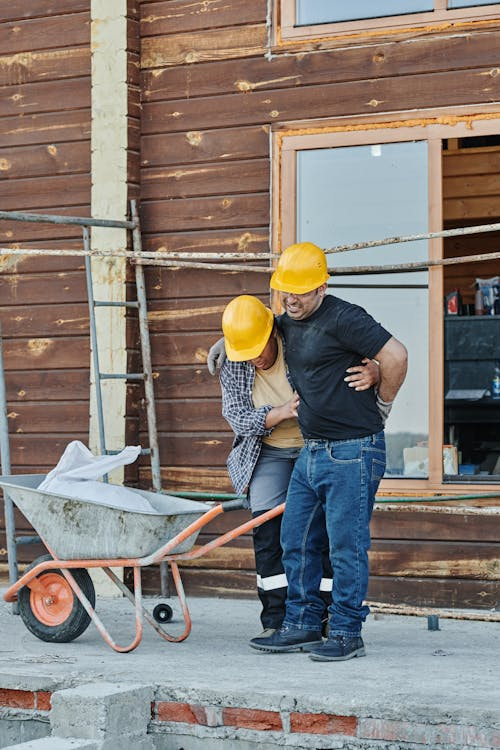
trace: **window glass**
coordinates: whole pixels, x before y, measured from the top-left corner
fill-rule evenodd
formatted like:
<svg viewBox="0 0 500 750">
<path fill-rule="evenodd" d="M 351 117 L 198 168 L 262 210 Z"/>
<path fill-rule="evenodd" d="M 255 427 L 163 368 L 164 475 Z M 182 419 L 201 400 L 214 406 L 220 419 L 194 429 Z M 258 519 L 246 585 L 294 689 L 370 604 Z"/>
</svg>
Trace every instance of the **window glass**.
<svg viewBox="0 0 500 750">
<path fill-rule="evenodd" d="M 428 232 L 428 188 L 427 145 L 424 141 L 415 142 L 305 150 L 297 152 L 297 241 L 311 241 L 324 248 L 397 236 Z M 386 477 L 401 476 L 425 477 L 429 474 L 426 456 L 428 433 L 428 276 L 427 271 L 414 273 L 337 276 L 330 277 L 331 293 L 362 306 L 408 348 L 410 365 L 406 382 L 401 390 L 386 426 L 387 460 Z M 416 241 L 329 255 L 329 267 L 399 264 L 428 258 L 427 241 Z"/>
<path fill-rule="evenodd" d="M 296 25 L 305 25 L 356 20 L 406 14 L 433 10 L 434 4 L 433 0 L 379 0 L 375 2 L 371 0 L 345 0 L 341 2 L 332 2 L 332 0 L 296 0 Z M 482 3 L 463 3 L 459 5 L 468 4 L 484 4 Z"/>
<path fill-rule="evenodd" d="M 491 0 L 448 0 L 448 8 L 452 9 L 453 8 L 470 7 L 496 4 L 495 2 L 491 2 Z"/>
</svg>

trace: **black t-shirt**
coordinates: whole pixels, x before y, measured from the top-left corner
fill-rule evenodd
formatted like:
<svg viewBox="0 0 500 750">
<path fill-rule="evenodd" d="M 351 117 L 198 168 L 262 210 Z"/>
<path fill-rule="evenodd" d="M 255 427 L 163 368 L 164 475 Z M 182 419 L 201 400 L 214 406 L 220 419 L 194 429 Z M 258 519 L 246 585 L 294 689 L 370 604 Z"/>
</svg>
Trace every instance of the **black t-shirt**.
<svg viewBox="0 0 500 750">
<path fill-rule="evenodd" d="M 277 321 L 285 342 L 285 357 L 294 386 L 300 397 L 298 417 L 301 430 L 304 438 L 339 440 L 363 437 L 380 431 L 383 427 L 376 405 L 374 389 L 357 391 L 344 382 L 347 368 L 360 364 L 363 357 L 374 357 L 392 336 L 362 308 L 331 295 L 327 295 L 318 309 L 309 317 L 303 320 L 293 320 L 286 313 L 278 317 Z"/>
</svg>

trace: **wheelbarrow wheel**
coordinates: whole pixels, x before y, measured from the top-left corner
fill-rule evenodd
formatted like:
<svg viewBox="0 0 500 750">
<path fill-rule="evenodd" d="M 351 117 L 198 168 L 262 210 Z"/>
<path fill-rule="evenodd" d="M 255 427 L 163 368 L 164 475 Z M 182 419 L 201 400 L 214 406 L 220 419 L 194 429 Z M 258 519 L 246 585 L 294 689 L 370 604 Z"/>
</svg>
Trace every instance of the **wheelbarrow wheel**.
<svg viewBox="0 0 500 750">
<path fill-rule="evenodd" d="M 155 606 L 153 610 L 153 616 L 157 623 L 166 623 L 171 621 L 173 617 L 173 608 L 166 604 L 162 603 Z"/>
<path fill-rule="evenodd" d="M 39 574 L 37 578 L 43 585 L 47 593 L 31 589 L 27 586 L 21 588 L 18 595 L 19 613 L 27 629 L 41 640 L 48 642 L 64 643 L 72 641 L 81 635 L 87 628 L 90 623 L 91 619 L 61 571 L 57 569 L 48 569 Z M 75 580 L 93 607 L 95 606 L 95 590 L 91 577 L 86 569 L 72 569 L 71 572 Z M 42 562 L 53 559 L 49 554 L 38 558 L 28 567 L 26 572 Z"/>
</svg>

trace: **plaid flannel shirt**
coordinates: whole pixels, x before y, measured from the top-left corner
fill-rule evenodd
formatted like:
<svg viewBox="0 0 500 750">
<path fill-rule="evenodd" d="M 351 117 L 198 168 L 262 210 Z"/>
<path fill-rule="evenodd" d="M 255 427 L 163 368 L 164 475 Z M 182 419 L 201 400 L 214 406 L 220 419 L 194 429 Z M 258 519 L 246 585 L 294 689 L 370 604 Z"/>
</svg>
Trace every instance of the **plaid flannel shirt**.
<svg viewBox="0 0 500 750">
<path fill-rule="evenodd" d="M 255 366 L 248 362 L 234 362 L 226 359 L 220 371 L 220 380 L 222 391 L 222 414 L 231 427 L 235 435 L 231 451 L 227 460 L 227 465 L 230 478 L 237 493 L 245 491 L 249 483 L 260 453 L 263 436 L 271 435 L 272 429 L 266 429 L 265 422 L 267 414 L 273 407 L 269 405 L 256 408 L 253 403 L 252 395 L 255 376 Z M 289 374 L 287 369 L 287 376 L 290 382 Z"/>
<path fill-rule="evenodd" d="M 237 493 L 242 493 L 247 487 L 260 453 L 262 437 L 272 432 L 264 426 L 267 414 L 271 409 L 271 405 L 255 408 L 253 403 L 252 393 L 255 376 L 255 367 L 249 362 L 233 362 L 226 359 L 220 371 L 220 380 L 222 391 L 222 414 L 231 427 L 235 435 L 231 451 L 227 460 L 227 465 L 230 478 Z"/>
</svg>

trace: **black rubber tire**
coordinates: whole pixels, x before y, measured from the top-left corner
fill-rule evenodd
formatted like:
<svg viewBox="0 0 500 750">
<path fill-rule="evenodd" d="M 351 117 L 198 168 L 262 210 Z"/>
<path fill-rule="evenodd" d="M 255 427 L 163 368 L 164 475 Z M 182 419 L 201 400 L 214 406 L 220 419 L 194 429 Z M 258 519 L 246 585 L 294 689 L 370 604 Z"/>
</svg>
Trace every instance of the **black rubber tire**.
<svg viewBox="0 0 500 750">
<path fill-rule="evenodd" d="M 73 592 L 73 604 L 71 612 L 65 621 L 54 626 L 49 625 L 40 621 L 32 610 L 30 598 L 31 592 L 27 585 L 20 589 L 18 596 L 19 613 L 25 625 L 30 632 L 42 641 L 58 643 L 65 643 L 73 641 L 85 631 L 91 622 L 90 617 L 79 600 Z M 91 577 L 86 569 L 72 569 L 71 572 L 80 587 L 92 606 L 94 608 L 96 599 L 94 586 Z M 49 554 L 38 558 L 28 567 L 27 571 L 44 561 L 53 559 Z M 60 575 L 66 581 L 61 570 L 55 569 L 46 570 L 40 576 L 48 573 Z"/>
<path fill-rule="evenodd" d="M 173 617 L 173 609 L 167 604 L 162 603 L 155 606 L 153 610 L 153 617 L 157 623 L 166 623 L 171 621 Z"/>
</svg>

